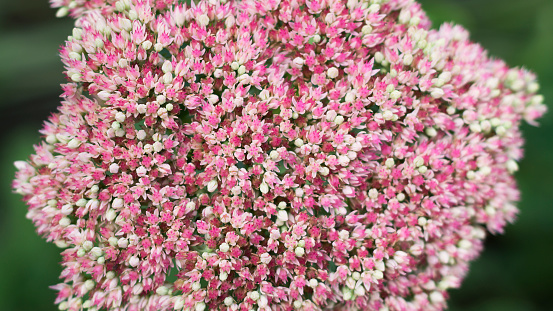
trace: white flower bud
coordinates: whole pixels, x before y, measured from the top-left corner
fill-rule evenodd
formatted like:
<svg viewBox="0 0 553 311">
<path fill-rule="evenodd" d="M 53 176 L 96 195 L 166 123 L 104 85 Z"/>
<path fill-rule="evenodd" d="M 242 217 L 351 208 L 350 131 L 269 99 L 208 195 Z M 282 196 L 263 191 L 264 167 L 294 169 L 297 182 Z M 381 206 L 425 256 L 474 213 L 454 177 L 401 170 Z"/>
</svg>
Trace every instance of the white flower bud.
<svg viewBox="0 0 553 311">
<path fill-rule="evenodd" d="M 336 17 L 334 13 L 328 13 L 327 15 L 326 13 L 325 20 L 326 24 L 331 24 L 335 21 Z"/>
<path fill-rule="evenodd" d="M 165 73 L 169 73 L 173 71 L 173 67 L 171 61 L 167 60 L 163 63 L 162 67 L 162 71 Z"/>
<path fill-rule="evenodd" d="M 71 80 L 73 80 L 73 82 L 81 82 L 81 78 L 84 77 L 79 73 L 75 73 L 71 75 Z"/>
<path fill-rule="evenodd" d="M 336 111 L 332 110 L 328 110 L 330 111 L 327 111 L 326 116 L 326 120 L 330 122 L 332 122 L 336 119 L 337 115 Z"/>
<path fill-rule="evenodd" d="M 518 171 L 519 168 L 517 162 L 512 159 L 511 159 L 506 162 L 506 164 L 507 170 L 512 174 L 517 171 Z"/>
<path fill-rule="evenodd" d="M 343 298 L 346 301 L 351 300 L 353 298 L 353 294 L 351 289 L 347 287 L 342 288 Z"/>
<path fill-rule="evenodd" d="M 71 223 L 70 219 L 68 217 L 64 217 L 59 220 L 59 225 L 62 227 L 66 227 L 70 225 Z"/>
<path fill-rule="evenodd" d="M 334 123 L 337 125 L 341 125 L 345 120 L 343 116 L 339 115 L 334 119 Z"/>
<path fill-rule="evenodd" d="M 234 16 L 230 15 L 230 16 L 226 18 L 225 23 L 226 28 L 229 29 L 234 26 L 235 22 L 235 20 Z"/>
<path fill-rule="evenodd" d="M 109 222 L 113 221 L 116 217 L 117 215 L 116 211 L 112 209 L 108 209 L 105 214 L 105 217 L 108 222 Z"/>
<path fill-rule="evenodd" d="M 125 5 L 123 1 L 118 1 L 115 3 L 116 9 L 117 11 L 121 12 L 125 11 Z"/>
<path fill-rule="evenodd" d="M 246 67 L 244 65 L 240 65 L 237 71 L 238 75 L 243 75 L 246 71 Z"/>
<path fill-rule="evenodd" d="M 385 110 L 382 114 L 383 119 L 386 120 L 392 120 L 394 116 L 393 112 L 389 110 Z"/>
<path fill-rule="evenodd" d="M 375 61 L 378 63 L 382 63 L 384 61 L 384 57 L 383 53 L 379 52 L 376 52 L 374 56 Z"/>
<path fill-rule="evenodd" d="M 413 160 L 413 164 L 417 167 L 419 167 L 423 165 L 424 164 L 424 160 L 422 156 L 418 156 Z"/>
<path fill-rule="evenodd" d="M 143 49 L 145 50 L 149 50 L 152 46 L 152 42 L 148 40 L 145 41 L 141 43 L 143 44 L 141 44 Z"/>
<path fill-rule="evenodd" d="M 128 66 L 128 61 L 125 59 L 123 58 L 119 60 L 118 63 L 118 64 L 120 68 L 124 68 Z"/>
<path fill-rule="evenodd" d="M 146 112 L 147 106 L 144 104 L 141 104 L 137 105 L 137 111 L 141 114 L 145 114 Z"/>
<path fill-rule="evenodd" d="M 200 282 L 194 282 L 191 287 L 193 291 L 198 291 L 201 287 L 201 286 Z"/>
<path fill-rule="evenodd" d="M 99 247 L 93 247 L 90 251 L 90 255 L 94 260 L 102 256 L 103 252 L 101 248 Z"/>
<path fill-rule="evenodd" d="M 399 99 L 401 96 L 401 92 L 397 90 L 395 90 L 390 93 L 390 98 L 393 99 Z"/>
<path fill-rule="evenodd" d="M 125 18 L 121 18 L 123 19 L 120 19 L 120 24 L 121 28 L 128 32 L 130 32 L 132 29 L 132 24 L 130 20 Z"/>
<path fill-rule="evenodd" d="M 156 291 L 157 294 L 162 296 L 167 294 L 168 292 L 168 288 L 164 286 L 161 286 L 157 288 Z"/>
<path fill-rule="evenodd" d="M 302 247 L 297 247 L 296 246 L 295 251 L 296 256 L 301 257 L 305 254 L 305 249 Z"/>
<path fill-rule="evenodd" d="M 137 133 L 137 138 L 140 140 L 144 140 L 146 137 L 146 132 L 143 130 L 139 130 Z"/>
<path fill-rule="evenodd" d="M 261 308 L 266 308 L 268 305 L 268 300 L 266 296 L 265 295 L 261 295 L 258 301 L 257 302 L 258 306 Z"/>
<path fill-rule="evenodd" d="M 139 266 L 138 265 L 140 261 L 138 257 L 136 256 L 132 256 L 129 260 L 129 265 L 133 267 Z"/>
<path fill-rule="evenodd" d="M 173 81 L 173 77 L 172 73 L 169 72 L 165 74 L 164 73 L 163 78 L 164 84 L 169 84 Z"/>
<path fill-rule="evenodd" d="M 264 194 L 268 193 L 269 192 L 269 188 L 267 184 L 268 183 L 262 182 L 260 186 L 260 191 Z"/>
<path fill-rule="evenodd" d="M 217 189 L 218 185 L 218 184 L 217 180 L 212 180 L 207 184 L 207 188 L 208 192 L 213 192 Z"/>
<path fill-rule="evenodd" d="M 230 248 L 229 243 L 228 245 L 225 241 L 225 243 L 222 243 L 219 247 L 220 251 L 224 253 L 228 252 Z"/>
<path fill-rule="evenodd" d="M 79 140 L 75 138 L 74 138 L 70 140 L 67 145 L 69 148 L 74 149 L 78 148 L 81 144 L 82 142 Z"/>
<path fill-rule="evenodd" d="M 445 92 L 444 93 L 443 89 L 439 88 L 434 88 L 431 92 L 431 96 L 434 98 L 440 98 L 444 96 Z"/>
<path fill-rule="evenodd" d="M 70 204 L 66 204 L 62 206 L 61 211 L 63 215 L 70 215 L 73 211 L 73 206 Z"/>
<path fill-rule="evenodd" d="M 121 248 L 126 248 L 129 244 L 128 240 L 125 238 L 120 238 L 117 242 L 117 246 Z"/>
<path fill-rule="evenodd" d="M 118 173 L 119 169 L 119 165 L 116 163 L 112 163 L 109 167 L 109 169 L 110 173 L 114 174 Z"/>
<path fill-rule="evenodd" d="M 392 168 L 395 164 L 395 162 L 393 158 L 388 158 L 387 160 L 386 158 L 385 164 L 387 168 Z"/>
<path fill-rule="evenodd" d="M 435 137 L 437 134 L 437 132 L 435 128 L 433 127 L 427 127 L 425 130 L 426 135 L 428 135 L 430 137 Z"/>
<path fill-rule="evenodd" d="M 214 75 L 215 78 L 221 78 L 223 76 L 223 72 L 221 68 L 220 70 L 219 68 L 215 70 L 213 75 Z"/>
<path fill-rule="evenodd" d="M 124 122 L 126 118 L 125 114 L 122 112 L 117 112 L 115 115 L 115 120 L 120 123 Z"/>
<path fill-rule="evenodd" d="M 505 127 L 500 125 L 500 126 L 497 127 L 495 131 L 496 131 L 496 133 L 500 136 L 502 136 L 506 134 L 506 130 Z"/>
<path fill-rule="evenodd" d="M 302 139 L 299 138 L 295 140 L 294 143 L 297 147 L 300 147 L 304 145 L 304 143 Z"/>
<path fill-rule="evenodd" d="M 259 292 L 257 291 L 253 291 L 249 293 L 251 294 L 249 295 L 251 299 L 255 301 L 259 300 L 260 296 Z"/>
<path fill-rule="evenodd" d="M 160 142 L 158 141 L 154 143 L 153 146 L 154 151 L 159 153 L 162 149 L 163 151 L 163 144 Z"/>
<path fill-rule="evenodd" d="M 339 74 L 339 72 L 337 68 L 336 67 L 332 67 L 327 70 L 327 76 L 332 79 L 336 78 Z"/>
<path fill-rule="evenodd" d="M 413 60 L 413 55 L 409 53 L 403 55 L 403 64 L 406 66 L 410 66 L 412 64 Z"/>
<path fill-rule="evenodd" d="M 338 157 L 338 161 L 341 166 L 346 166 L 350 163 L 350 159 L 346 155 L 342 155 Z"/>
<path fill-rule="evenodd" d="M 87 240 L 82 243 L 82 245 L 83 249 L 88 252 L 89 251 L 92 249 L 93 245 L 92 241 Z"/>
<path fill-rule="evenodd" d="M 354 291 L 355 293 L 355 295 L 360 296 L 364 296 L 365 294 L 365 289 L 363 285 L 359 285 L 361 286 L 357 286 Z"/>
<path fill-rule="evenodd" d="M 277 214 L 277 219 L 284 222 L 288 220 L 288 213 L 284 210 L 279 210 Z"/>
<path fill-rule="evenodd" d="M 484 176 L 488 176 L 492 171 L 491 167 L 487 166 L 483 166 L 485 167 L 480 168 L 479 172 Z"/>
<path fill-rule="evenodd" d="M 175 301 L 173 309 L 176 310 L 181 310 L 184 306 L 185 300 L 181 297 L 180 297 Z"/>
<path fill-rule="evenodd" d="M 63 6 L 58 9 L 55 15 L 57 18 L 61 18 L 66 16 L 69 12 L 69 11 L 68 7 Z"/>
<path fill-rule="evenodd" d="M 369 198 L 373 199 L 373 200 L 378 198 L 378 190 L 373 188 L 374 189 L 370 189 L 368 193 Z"/>
<path fill-rule="evenodd" d="M 401 202 L 405 200 L 405 194 L 403 193 L 398 193 L 396 197 L 399 202 Z"/>
<path fill-rule="evenodd" d="M 369 13 L 375 13 L 379 11 L 380 11 L 380 5 L 375 3 L 376 4 L 371 4 L 368 8 Z"/>
<path fill-rule="evenodd" d="M 197 19 L 198 24 L 202 26 L 206 26 L 208 25 L 210 21 L 209 17 L 205 14 L 201 14 Z"/>
<path fill-rule="evenodd" d="M 445 300 L 443 296 L 440 292 L 436 291 L 433 291 L 429 296 L 431 301 L 434 303 L 443 303 Z"/>
<path fill-rule="evenodd" d="M 476 133 L 480 133 L 482 130 L 481 126 L 480 126 L 479 122 L 475 122 L 471 123 L 469 127 L 472 132 Z"/>
<path fill-rule="evenodd" d="M 341 240 L 347 240 L 345 239 L 349 238 L 349 232 L 346 230 L 342 230 L 339 232 L 339 236 Z"/>
<path fill-rule="evenodd" d="M 92 280 L 90 279 L 84 282 L 84 286 L 87 291 L 89 291 L 93 289 L 95 285 L 95 282 Z"/>
<path fill-rule="evenodd" d="M 459 242 L 459 248 L 468 250 L 468 249 L 472 248 L 472 242 L 471 242 L 468 240 L 464 239 Z"/>
<path fill-rule="evenodd" d="M 232 297 L 228 296 L 223 300 L 225 301 L 223 301 L 226 306 L 231 306 L 233 303 L 234 302 Z"/>
<path fill-rule="evenodd" d="M 373 29 L 371 26 L 372 25 L 367 24 L 362 27 L 361 31 L 364 35 L 368 35 L 368 34 L 372 33 Z"/>
<path fill-rule="evenodd" d="M 304 60 L 302 58 L 298 57 L 296 57 L 293 61 L 293 63 L 297 66 L 302 66 L 304 64 Z"/>
<path fill-rule="evenodd" d="M 138 18 L 138 13 L 134 10 L 130 10 L 128 13 L 129 18 L 134 21 L 135 20 L 139 19 Z"/>
</svg>

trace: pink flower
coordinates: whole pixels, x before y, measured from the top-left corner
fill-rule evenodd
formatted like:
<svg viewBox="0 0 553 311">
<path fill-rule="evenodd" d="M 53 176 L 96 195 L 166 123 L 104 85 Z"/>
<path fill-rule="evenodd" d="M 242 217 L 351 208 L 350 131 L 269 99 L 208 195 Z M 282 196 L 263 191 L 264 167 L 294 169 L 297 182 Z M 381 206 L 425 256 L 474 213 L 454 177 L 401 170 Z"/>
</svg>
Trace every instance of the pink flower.
<svg viewBox="0 0 553 311">
<path fill-rule="evenodd" d="M 55 0 L 53 6 L 77 19 L 75 31 L 60 52 L 70 83 L 64 85 L 63 103 L 42 129 L 44 139 L 28 162 L 15 162 L 18 172 L 13 186 L 29 205 L 27 217 L 35 223 L 37 232 L 63 249 L 63 282 L 52 287 L 60 292 L 55 302 L 72 311 L 83 307 L 136 310 L 292 310 L 444 310 L 448 288 L 459 287 L 471 260 L 479 256 L 487 230 L 501 233 L 506 223 L 514 221 L 519 194 L 513 176 L 522 154 L 521 120 L 532 123 L 546 111 L 533 74 L 487 57 L 484 49 L 468 41 L 468 33 L 460 27 L 446 24 L 433 31 L 419 4 L 407 0 L 385 1 L 380 4 L 352 1 L 202 1 L 189 7 L 174 0 L 77 1 Z"/>
</svg>

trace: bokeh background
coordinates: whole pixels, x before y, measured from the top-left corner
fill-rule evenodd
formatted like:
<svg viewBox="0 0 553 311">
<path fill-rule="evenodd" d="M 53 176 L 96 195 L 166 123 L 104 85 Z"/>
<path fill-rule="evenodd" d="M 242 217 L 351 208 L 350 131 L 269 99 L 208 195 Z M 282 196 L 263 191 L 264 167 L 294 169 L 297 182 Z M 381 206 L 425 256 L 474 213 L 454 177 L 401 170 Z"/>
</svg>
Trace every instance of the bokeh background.
<svg viewBox="0 0 553 311">
<path fill-rule="evenodd" d="M 58 49 L 72 29 L 72 19 L 55 19 L 55 11 L 49 8 L 47 0 L 0 0 L 0 311 L 30 311 L 57 310 L 54 304 L 55 292 L 47 287 L 58 282 L 60 251 L 52 244 L 48 244 L 34 233 L 34 226 L 25 218 L 26 208 L 19 196 L 11 193 L 11 182 L 15 169 L 12 162 L 26 158 L 33 150 L 31 146 L 39 141 L 38 131 L 47 117 L 58 106 L 63 67 L 58 56 Z M 519 205 L 521 212 L 516 224 L 507 226 L 505 235 L 488 237 L 484 254 L 472 266 L 470 272 L 461 289 L 451 291 L 450 311 L 540 311 L 553 310 L 553 129 L 553 111 L 542 118 L 538 128 L 525 125 L 523 129 L 527 142 L 525 159 L 521 163 L 517 177 L 522 194 L 522 200 Z M 462 25 L 470 31 L 472 40 L 482 44 L 492 55 L 504 59 L 512 66 L 524 66 L 537 73 L 546 101 L 553 110 L 553 0 L 419 0 L 436 26 L 444 22 L 454 22 Z"/>
</svg>

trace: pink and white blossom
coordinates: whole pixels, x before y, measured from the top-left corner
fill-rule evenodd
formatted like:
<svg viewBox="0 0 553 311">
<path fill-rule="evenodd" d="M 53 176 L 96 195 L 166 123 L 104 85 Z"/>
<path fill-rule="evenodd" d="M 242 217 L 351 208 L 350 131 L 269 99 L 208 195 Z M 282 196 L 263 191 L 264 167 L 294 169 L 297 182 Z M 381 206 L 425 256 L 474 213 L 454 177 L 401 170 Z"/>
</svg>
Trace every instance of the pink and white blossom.
<svg viewBox="0 0 553 311">
<path fill-rule="evenodd" d="M 513 175 L 522 156 L 521 121 L 533 122 L 546 111 L 533 74 L 523 69 L 511 69 L 502 61 L 488 57 L 482 47 L 469 41 L 466 30 L 447 23 L 435 31 L 418 3 L 409 0 L 355 1 L 322 0 L 228 1 L 200 1 L 189 6 L 175 0 L 51 0 L 60 17 L 68 14 L 76 19 L 74 32 L 61 50 L 67 78 L 59 111 L 49 118 L 41 132 L 44 138 L 27 162 L 18 161 L 14 190 L 23 195 L 38 233 L 62 248 L 62 283 L 54 286 L 60 308 L 71 310 L 444 310 L 448 296 L 447 289 L 460 286 L 470 264 L 481 252 L 486 232 L 498 233 L 516 217 L 519 195 Z"/>
</svg>

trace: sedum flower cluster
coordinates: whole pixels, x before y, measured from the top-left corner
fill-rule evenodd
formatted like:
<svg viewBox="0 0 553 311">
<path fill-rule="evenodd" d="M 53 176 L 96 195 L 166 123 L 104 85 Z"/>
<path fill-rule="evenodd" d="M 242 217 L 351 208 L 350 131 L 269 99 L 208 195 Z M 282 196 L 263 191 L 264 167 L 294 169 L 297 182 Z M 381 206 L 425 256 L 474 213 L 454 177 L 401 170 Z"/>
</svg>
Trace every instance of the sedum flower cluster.
<svg viewBox="0 0 553 311">
<path fill-rule="evenodd" d="M 515 218 L 518 193 L 513 176 L 522 155 L 521 120 L 531 122 L 546 112 L 533 74 L 488 57 L 480 46 L 470 42 L 464 28 L 447 24 L 434 31 L 419 4 L 411 0 L 282 0 L 204 1 L 188 4 L 173 0 L 51 0 L 60 17 L 69 14 L 76 19 L 74 31 L 60 51 L 69 82 L 63 85 L 62 106 L 44 124 L 42 141 L 28 162 L 15 162 L 18 170 L 14 186 L 29 206 L 27 217 L 33 221 L 39 234 L 63 249 L 61 281 L 56 302 L 61 310 L 306 310 L 444 310 L 449 289 L 459 287 L 471 261 L 480 254 L 487 231 L 497 233 Z"/>
</svg>

